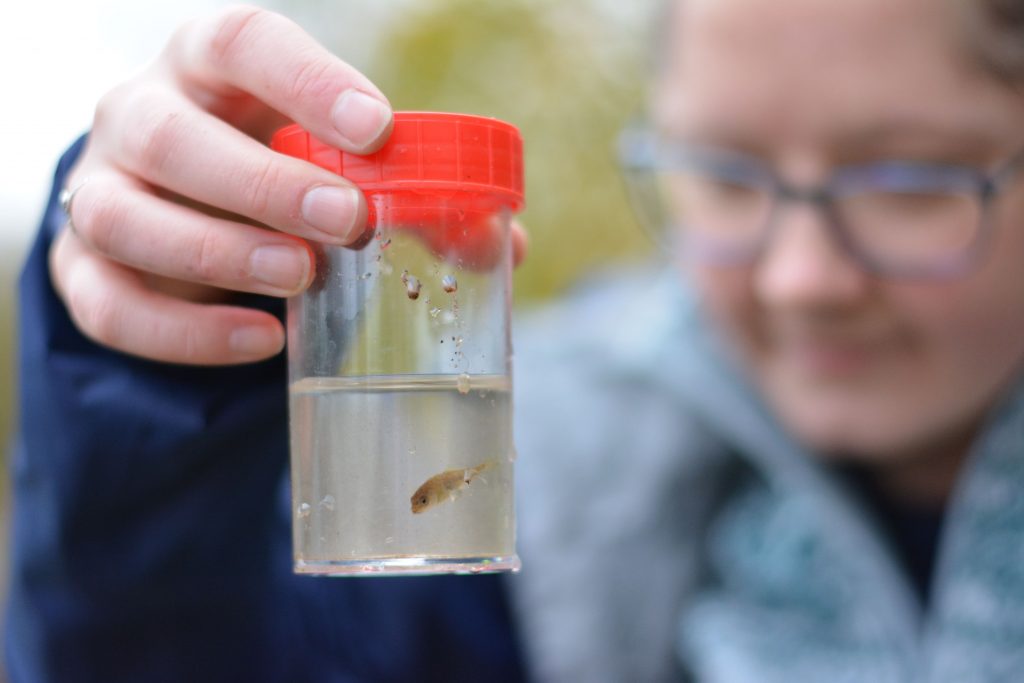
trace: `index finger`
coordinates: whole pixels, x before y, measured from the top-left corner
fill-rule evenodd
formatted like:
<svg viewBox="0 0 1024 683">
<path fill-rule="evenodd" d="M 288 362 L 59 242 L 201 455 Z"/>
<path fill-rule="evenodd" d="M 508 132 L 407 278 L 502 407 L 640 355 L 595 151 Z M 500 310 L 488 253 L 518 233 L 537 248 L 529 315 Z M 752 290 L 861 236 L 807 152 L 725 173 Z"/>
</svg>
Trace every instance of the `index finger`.
<svg viewBox="0 0 1024 683">
<path fill-rule="evenodd" d="M 187 25 L 172 38 L 169 50 L 173 68 L 186 86 L 198 87 L 214 98 L 227 96 L 240 90 L 250 94 L 297 122 L 323 141 L 354 153 L 369 153 L 379 148 L 387 138 L 392 125 L 391 107 L 386 97 L 360 72 L 329 52 L 290 19 L 260 8 L 241 5 Z"/>
</svg>

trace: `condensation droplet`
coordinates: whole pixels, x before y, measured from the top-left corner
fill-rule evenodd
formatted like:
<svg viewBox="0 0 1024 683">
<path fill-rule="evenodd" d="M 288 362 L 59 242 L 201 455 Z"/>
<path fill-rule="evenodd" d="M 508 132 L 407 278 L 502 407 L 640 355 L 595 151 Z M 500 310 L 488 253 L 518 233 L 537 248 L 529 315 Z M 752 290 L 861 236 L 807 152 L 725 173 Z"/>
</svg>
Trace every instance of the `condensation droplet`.
<svg viewBox="0 0 1024 683">
<path fill-rule="evenodd" d="M 458 376 L 457 384 L 457 388 L 460 394 L 465 394 L 469 393 L 470 389 L 470 377 L 467 373 L 463 373 Z"/>
<path fill-rule="evenodd" d="M 311 506 L 307 503 L 303 502 L 298 506 L 297 511 L 297 516 L 300 518 L 304 518 L 308 517 L 311 511 Z"/>
<path fill-rule="evenodd" d="M 333 511 L 335 506 L 335 498 L 331 495 L 325 495 L 319 503 L 320 507 L 321 507 L 329 511 Z"/>
<path fill-rule="evenodd" d="M 458 288 L 458 284 L 456 278 L 452 275 L 449 274 L 444 276 L 441 281 L 443 290 L 447 293 L 452 293 L 456 292 Z"/>
</svg>

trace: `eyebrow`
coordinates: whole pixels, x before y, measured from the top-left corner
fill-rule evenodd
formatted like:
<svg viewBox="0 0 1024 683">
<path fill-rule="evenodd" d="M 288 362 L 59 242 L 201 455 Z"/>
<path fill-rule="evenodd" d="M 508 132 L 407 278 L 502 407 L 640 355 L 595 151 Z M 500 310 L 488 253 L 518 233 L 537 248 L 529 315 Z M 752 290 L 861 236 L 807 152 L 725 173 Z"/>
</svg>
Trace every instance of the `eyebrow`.
<svg viewBox="0 0 1024 683">
<path fill-rule="evenodd" d="M 902 158 L 939 163 L 957 163 L 975 166 L 987 166 L 1014 150 L 1013 144 L 1020 145 L 1024 140 L 1011 141 L 993 126 L 986 127 L 975 121 L 968 124 L 904 117 L 889 117 L 869 124 L 836 131 L 829 143 L 828 150 L 836 164 L 860 163 L 885 158 Z M 699 144 L 703 142 L 759 157 L 770 157 L 769 146 L 762 140 L 754 139 L 745 131 L 721 126 L 721 122 L 716 122 L 706 128 L 698 128 L 687 132 L 662 130 L 671 138 Z"/>
<path fill-rule="evenodd" d="M 1008 140 L 990 127 L 986 128 L 974 122 L 970 125 L 959 125 L 933 120 L 891 118 L 838 135 L 835 150 L 841 157 L 884 154 L 908 155 L 939 161 L 953 161 L 983 163 L 991 161 L 995 155 L 1009 153 Z"/>
</svg>

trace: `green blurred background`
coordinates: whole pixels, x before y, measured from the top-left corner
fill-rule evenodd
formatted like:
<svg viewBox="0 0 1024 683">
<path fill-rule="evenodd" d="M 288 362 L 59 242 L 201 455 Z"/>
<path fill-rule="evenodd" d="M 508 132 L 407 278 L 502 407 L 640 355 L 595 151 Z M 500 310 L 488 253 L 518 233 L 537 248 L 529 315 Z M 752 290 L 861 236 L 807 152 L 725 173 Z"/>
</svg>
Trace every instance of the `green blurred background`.
<svg viewBox="0 0 1024 683">
<path fill-rule="evenodd" d="M 398 109 L 443 110 L 495 116 L 520 126 L 526 143 L 527 209 L 522 217 L 530 236 L 530 253 L 515 279 L 516 304 L 527 305 L 557 294 L 588 270 L 614 262 L 642 258 L 649 245 L 632 218 L 615 164 L 614 143 L 618 130 L 641 106 L 650 2 L 615 3 L 602 0 L 350 0 L 344 3 L 310 0 L 259 3 L 291 17 L 334 52 L 353 63 L 379 85 Z M 28 236 L 16 248 L 0 251 L 0 441 L 8 444 L 16 405 L 13 390 L 14 284 Z M 119 39 L 119 31 L 142 31 L 125 3 L 98 2 L 95 11 L 98 32 Z M 145 41 L 152 58 L 166 37 Z M 174 26 L 166 21 L 149 31 L 169 35 Z M 86 117 L 77 127 L 83 130 L 89 125 Z M 208 2 L 210 9 L 223 3 Z"/>
<path fill-rule="evenodd" d="M 523 218 L 531 236 L 530 256 L 516 275 L 515 296 L 520 303 L 551 297 L 583 272 L 601 263 L 638 254 L 647 244 L 633 224 L 615 164 L 614 143 L 617 132 L 640 105 L 644 53 L 637 35 L 624 30 L 623 21 L 611 13 L 597 11 L 593 0 L 562 0 L 544 3 L 526 0 L 434 0 L 423 4 L 383 36 L 366 70 L 398 109 L 426 109 L 484 114 L 511 121 L 521 128 L 525 142 L 528 208 Z"/>
</svg>

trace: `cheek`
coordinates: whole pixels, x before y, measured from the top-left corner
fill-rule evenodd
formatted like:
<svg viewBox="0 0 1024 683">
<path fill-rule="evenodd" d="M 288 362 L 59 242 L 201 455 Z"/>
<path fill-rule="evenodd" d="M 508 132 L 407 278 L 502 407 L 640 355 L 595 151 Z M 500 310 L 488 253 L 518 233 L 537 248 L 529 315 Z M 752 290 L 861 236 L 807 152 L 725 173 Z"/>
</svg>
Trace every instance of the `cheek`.
<svg viewBox="0 0 1024 683">
<path fill-rule="evenodd" d="M 915 359 L 908 359 L 920 373 L 930 373 L 929 385 L 942 381 L 949 392 L 962 394 L 964 401 L 976 404 L 986 402 L 1017 372 L 1024 349 L 1024 283 L 1016 283 L 1017 293 L 1008 287 L 985 288 L 981 290 L 937 287 L 932 291 L 897 292 L 893 294 L 894 308 L 902 313 L 908 329 L 914 336 L 920 355 Z"/>
<path fill-rule="evenodd" d="M 686 279 L 699 295 L 704 311 L 708 314 L 716 328 L 723 332 L 723 342 L 729 344 L 745 358 L 756 353 L 757 326 L 757 307 L 751 286 L 752 274 L 749 269 L 704 268 L 697 266 L 688 266 L 684 271 Z"/>
<path fill-rule="evenodd" d="M 1024 341 L 1024 283 L 1016 283 L 1013 289 L 1022 288 L 1015 292 L 1009 287 L 988 289 L 984 296 L 970 296 L 971 292 L 949 291 L 947 297 L 935 297 L 932 293 L 904 296 L 901 303 L 918 330 L 926 350 L 961 372 L 971 371 L 989 375 L 995 367 L 1006 373 L 1020 358 Z"/>
<path fill-rule="evenodd" d="M 932 443 L 955 430 L 974 429 L 1002 392 L 1013 382 L 1020 371 L 1024 348 L 1024 270 L 1015 264 L 1011 267 L 999 256 L 984 271 L 956 284 L 891 287 L 889 291 L 890 308 L 913 337 L 913 352 L 897 356 L 888 369 L 888 376 L 877 383 L 875 417 L 883 428 L 879 433 L 882 449 L 897 447 L 911 449 L 917 444 Z"/>
<path fill-rule="evenodd" d="M 1009 380 L 1024 355 L 1024 193 L 1019 192 L 1004 198 L 993 216 L 994 233 L 990 245 L 977 269 L 964 279 L 929 287 L 924 285 L 895 289 L 894 298 L 914 313 L 932 348 L 954 366 L 953 371 L 964 376 L 963 383 L 969 384 L 968 376 L 975 374 L 988 384 Z"/>
<path fill-rule="evenodd" d="M 955 389 L 964 391 L 978 403 L 991 399 L 998 388 L 1013 379 L 1024 357 L 1024 229 L 1024 225 L 1003 219 L 990 248 L 976 272 L 963 279 L 945 284 L 893 287 L 891 297 L 897 311 L 905 311 L 907 319 L 918 330 L 935 372 L 949 376 Z"/>
</svg>

